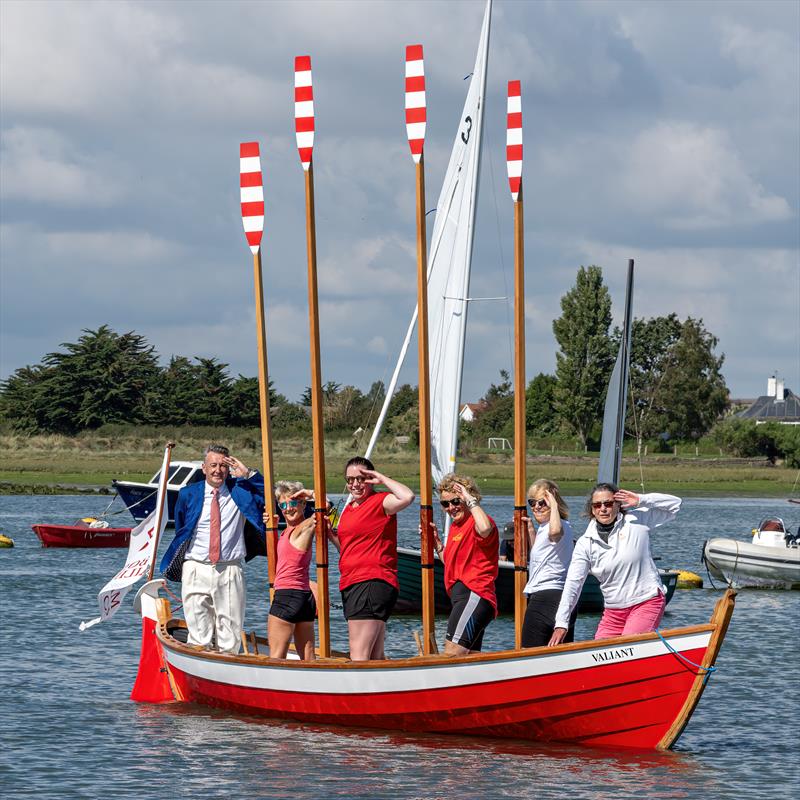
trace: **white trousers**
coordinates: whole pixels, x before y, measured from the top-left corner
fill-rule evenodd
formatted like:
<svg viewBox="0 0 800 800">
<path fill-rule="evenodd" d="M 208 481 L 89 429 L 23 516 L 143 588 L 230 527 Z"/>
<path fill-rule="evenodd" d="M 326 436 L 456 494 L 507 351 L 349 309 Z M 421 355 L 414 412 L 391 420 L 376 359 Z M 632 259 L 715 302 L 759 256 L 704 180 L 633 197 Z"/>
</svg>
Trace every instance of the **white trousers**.
<svg viewBox="0 0 800 800">
<path fill-rule="evenodd" d="M 218 563 L 214 565 L 187 560 L 183 563 L 182 578 L 182 599 L 188 631 L 188 643 L 211 648 L 216 641 L 216 649 L 222 652 L 238 653 L 241 645 L 241 633 L 243 629 L 246 595 L 246 591 L 243 570 L 239 561 Z"/>
</svg>

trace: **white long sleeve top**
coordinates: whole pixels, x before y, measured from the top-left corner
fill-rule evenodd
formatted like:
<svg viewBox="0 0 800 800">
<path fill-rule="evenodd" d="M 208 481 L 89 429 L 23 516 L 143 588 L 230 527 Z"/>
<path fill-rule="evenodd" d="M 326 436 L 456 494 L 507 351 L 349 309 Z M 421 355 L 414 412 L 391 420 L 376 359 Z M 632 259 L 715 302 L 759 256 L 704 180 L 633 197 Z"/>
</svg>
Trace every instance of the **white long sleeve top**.
<svg viewBox="0 0 800 800">
<path fill-rule="evenodd" d="M 573 532 L 570 524 L 567 520 L 561 519 L 562 535 L 557 541 L 551 541 L 549 534 L 549 522 L 539 526 L 533 545 L 530 550 L 528 570 L 529 580 L 524 589 L 526 595 L 545 590 L 559 590 L 563 589 L 574 545 Z"/>
<path fill-rule="evenodd" d="M 650 552 L 649 531 L 676 517 L 681 505 L 681 499 L 670 495 L 652 493 L 640 495 L 639 506 L 619 516 L 606 542 L 600 537 L 594 519 L 575 546 L 555 621 L 555 627 L 568 628 L 570 616 L 577 603 L 584 582 L 589 572 L 598 579 L 603 594 L 605 607 L 615 609 L 627 608 L 654 597 L 665 590 Z"/>
</svg>

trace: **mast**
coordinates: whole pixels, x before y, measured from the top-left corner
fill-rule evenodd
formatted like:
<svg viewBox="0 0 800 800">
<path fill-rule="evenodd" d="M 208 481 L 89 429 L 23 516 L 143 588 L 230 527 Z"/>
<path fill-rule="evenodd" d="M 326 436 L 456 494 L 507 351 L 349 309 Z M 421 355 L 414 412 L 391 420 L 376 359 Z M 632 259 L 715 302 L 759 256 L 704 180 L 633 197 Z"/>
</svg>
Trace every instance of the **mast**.
<svg viewBox="0 0 800 800">
<path fill-rule="evenodd" d="M 634 275 L 634 260 L 629 258 L 626 285 L 625 305 L 621 340 L 617 358 L 609 382 L 604 411 L 600 456 L 598 466 L 598 482 L 608 482 L 618 486 L 619 482 L 624 437 L 632 328 L 632 306 Z"/>
<path fill-rule="evenodd" d="M 447 472 L 455 468 L 464 347 L 474 224 L 478 186 L 491 13 L 492 1 L 487 0 L 473 73 L 453 143 L 450 159 L 438 199 L 428 262 L 428 280 L 429 318 L 432 324 L 429 334 L 429 345 L 432 434 L 431 443 L 433 480 L 437 481 Z M 412 336 L 418 313 L 415 307 L 378 420 L 372 433 L 366 453 L 371 454 L 380 433 Z"/>
<path fill-rule="evenodd" d="M 487 0 L 476 66 L 476 72 L 478 76 L 478 101 L 476 111 L 478 119 L 473 123 L 476 128 L 475 163 L 471 176 L 470 194 L 471 202 L 466 240 L 466 264 L 471 265 L 474 238 L 474 225 L 478 196 L 478 180 L 480 171 L 481 151 L 481 143 L 483 131 L 485 89 L 488 65 L 488 55 L 491 18 L 492 0 Z M 462 294 L 462 320 L 460 331 L 458 355 L 456 364 L 458 380 L 454 397 L 450 400 L 451 406 L 451 427 L 448 442 L 443 443 L 449 450 L 446 472 L 455 470 L 460 420 L 459 411 L 463 377 L 463 370 L 468 304 L 470 271 L 468 266 L 465 274 Z M 472 125 L 466 134 L 468 139 Z"/>
<path fill-rule="evenodd" d="M 515 347 L 514 392 L 514 500 L 514 571 L 515 609 L 515 648 L 520 649 L 525 610 L 523 589 L 527 581 L 527 526 L 524 519 L 526 508 L 526 417 L 524 285 L 524 226 L 522 180 L 523 143 L 522 137 L 521 87 L 520 80 L 508 81 L 506 161 L 509 183 L 514 204 L 514 325 Z"/>
<path fill-rule="evenodd" d="M 277 556 L 278 519 L 275 506 L 271 420 L 268 385 L 269 378 L 263 293 L 261 250 L 264 220 L 263 178 L 261 168 L 259 143 L 255 142 L 240 143 L 240 189 L 242 220 L 247 241 L 253 254 L 254 290 L 256 317 L 259 399 L 265 506 L 267 517 L 265 529 L 270 600 L 274 594 L 274 584 Z"/>
<path fill-rule="evenodd" d="M 416 233 L 418 316 L 418 378 L 420 486 L 420 514 L 423 654 L 428 655 L 437 652 L 434 625 L 434 552 L 432 526 L 433 522 L 431 458 L 430 394 L 429 389 L 427 278 L 427 243 L 425 210 L 424 141 L 426 122 L 426 105 L 423 48 L 418 44 L 407 46 L 405 69 L 405 108 L 407 133 L 416 175 Z"/>
<path fill-rule="evenodd" d="M 307 246 L 311 382 L 311 415 L 312 419 L 315 517 L 319 652 L 322 657 L 330 657 L 330 621 L 328 571 L 328 549 L 323 420 L 317 276 L 314 189 L 312 160 L 315 122 L 314 117 L 311 63 L 310 56 L 298 56 L 295 60 L 295 113 L 297 145 L 305 177 L 306 219 L 306 242 Z"/>
</svg>

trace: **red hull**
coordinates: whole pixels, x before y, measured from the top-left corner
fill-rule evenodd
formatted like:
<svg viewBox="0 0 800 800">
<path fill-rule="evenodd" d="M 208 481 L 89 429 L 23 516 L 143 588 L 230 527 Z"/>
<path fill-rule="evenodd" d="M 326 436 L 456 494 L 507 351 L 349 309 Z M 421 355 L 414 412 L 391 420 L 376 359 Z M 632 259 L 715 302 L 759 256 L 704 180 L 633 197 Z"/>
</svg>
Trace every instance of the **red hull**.
<svg viewBox="0 0 800 800">
<path fill-rule="evenodd" d="M 653 749 L 658 745 L 683 706 L 696 674 L 670 653 L 630 664 L 616 663 L 593 668 L 588 675 L 584 669 L 560 673 L 556 681 L 551 674 L 482 684 L 478 692 L 474 686 L 451 687 L 408 693 L 355 694 L 291 693 L 245 687 L 199 679 L 171 667 L 171 673 L 185 701 L 274 718 L 388 730 L 448 733 L 528 740 L 569 742 L 588 745 Z M 690 660 L 702 659 L 705 648 L 684 652 Z"/>
<path fill-rule="evenodd" d="M 225 655 L 182 644 L 170 633 L 184 624 L 170 619 L 168 603 L 162 599 L 156 631 L 176 699 L 276 719 L 398 731 L 454 734 L 643 749 L 667 749 L 673 745 L 686 725 L 703 692 L 732 615 L 735 593 L 729 591 L 719 600 L 710 623 L 648 634 L 540 648 L 479 654 L 456 658 L 433 656 L 356 663 L 340 656 L 311 662 L 271 659 L 266 654 Z"/>
<path fill-rule="evenodd" d="M 127 547 L 129 543 L 131 528 L 92 528 L 80 526 L 54 525 L 37 524 L 32 527 L 44 547 L 96 548 Z"/>
</svg>

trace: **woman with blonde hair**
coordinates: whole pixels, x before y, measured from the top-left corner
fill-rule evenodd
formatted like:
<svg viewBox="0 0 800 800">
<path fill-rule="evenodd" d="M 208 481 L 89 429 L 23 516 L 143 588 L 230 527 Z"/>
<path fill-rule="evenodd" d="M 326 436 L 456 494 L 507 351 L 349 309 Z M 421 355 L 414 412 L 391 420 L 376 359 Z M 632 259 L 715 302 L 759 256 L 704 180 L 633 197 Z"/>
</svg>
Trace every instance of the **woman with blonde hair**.
<svg viewBox="0 0 800 800">
<path fill-rule="evenodd" d="M 315 520 L 313 516 L 305 518 L 306 500 L 313 498 L 313 492 L 305 489 L 302 483 L 295 481 L 277 481 L 274 491 L 278 506 L 286 521 L 286 526 L 277 543 L 277 562 L 273 596 L 268 617 L 268 633 L 270 658 L 286 658 L 290 642 L 293 638 L 298 656 L 303 660 L 315 660 L 314 620 L 316 615 L 316 605 L 309 578 L 309 567 L 312 554 L 311 547 L 315 531 Z"/>
<path fill-rule="evenodd" d="M 437 487 L 441 504 L 451 519 L 450 531 L 444 548 L 434 526 L 434 539 L 436 551 L 443 560 L 445 587 L 451 599 L 452 609 L 448 622 L 444 655 L 463 655 L 481 650 L 484 630 L 497 614 L 497 603 L 495 583 L 498 574 L 499 540 L 497 526 L 480 505 L 482 497 L 479 489 L 472 478 L 451 473 L 444 476 Z"/>
<path fill-rule="evenodd" d="M 556 483 L 547 479 L 539 479 L 530 486 L 527 493 L 528 503 L 533 519 L 525 517 L 528 530 L 529 549 L 528 582 L 523 590 L 528 599 L 523 625 L 521 642 L 523 647 L 545 646 L 550 642 L 555 626 L 555 620 L 573 551 L 573 532 L 568 520 L 569 510 Z M 574 627 L 577 611 L 572 611 L 564 642 L 574 641 Z"/>
</svg>

